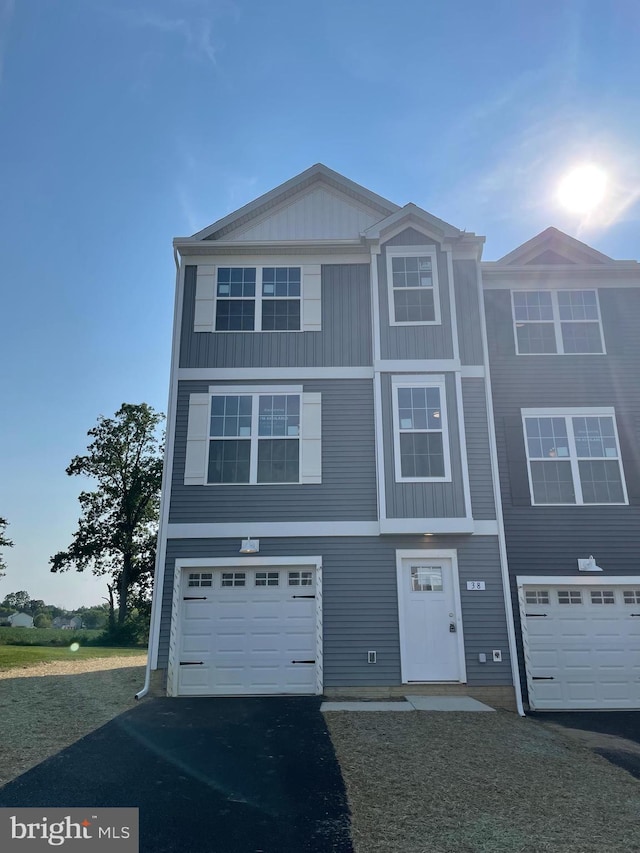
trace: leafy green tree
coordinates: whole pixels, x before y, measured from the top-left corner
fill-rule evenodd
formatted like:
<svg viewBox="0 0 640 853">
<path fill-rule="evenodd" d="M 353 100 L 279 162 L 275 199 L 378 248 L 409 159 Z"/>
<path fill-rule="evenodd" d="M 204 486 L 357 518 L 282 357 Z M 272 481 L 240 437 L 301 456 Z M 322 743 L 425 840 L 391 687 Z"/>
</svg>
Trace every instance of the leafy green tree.
<svg viewBox="0 0 640 853">
<path fill-rule="evenodd" d="M 107 625 L 109 614 L 108 604 L 91 607 L 84 607 L 80 608 L 76 611 L 82 618 L 84 626 L 89 629 L 104 629 Z"/>
<path fill-rule="evenodd" d="M 9 523 L 4 518 L 0 517 L 0 548 L 9 547 L 13 547 L 14 542 L 6 536 L 6 529 Z M 2 555 L 0 552 L 0 578 L 4 576 L 6 571 L 6 565 Z"/>
<path fill-rule="evenodd" d="M 29 612 L 30 606 L 31 598 L 28 592 L 25 590 L 7 594 L 2 602 L 3 606 L 12 610 L 12 611 Z"/>
<path fill-rule="evenodd" d="M 79 475 L 91 477 L 98 483 L 95 491 L 82 491 L 79 497 L 82 513 L 72 542 L 66 551 L 57 552 L 50 560 L 51 572 L 61 572 L 74 568 L 78 571 L 90 569 L 97 575 L 110 577 L 107 584 L 111 601 L 111 628 L 115 627 L 114 594 L 118 603 L 117 624 L 120 629 L 126 620 L 132 598 L 149 589 L 154 569 L 162 467 L 162 449 L 159 428 L 164 416 L 144 404 L 122 404 L 113 418 L 98 417 L 97 425 L 87 433 L 91 439 L 85 456 L 76 456 L 65 471 L 70 476 Z"/>
<path fill-rule="evenodd" d="M 52 620 L 50 616 L 45 613 L 41 612 L 36 614 L 34 618 L 34 626 L 37 628 L 50 628 L 52 625 Z"/>
</svg>

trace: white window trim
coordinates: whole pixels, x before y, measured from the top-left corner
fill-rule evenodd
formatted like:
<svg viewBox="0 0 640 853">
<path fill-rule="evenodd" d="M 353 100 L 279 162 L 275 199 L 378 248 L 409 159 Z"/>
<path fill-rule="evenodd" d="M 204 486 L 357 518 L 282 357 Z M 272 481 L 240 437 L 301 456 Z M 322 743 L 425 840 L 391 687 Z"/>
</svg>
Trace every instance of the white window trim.
<svg viewBox="0 0 640 853">
<path fill-rule="evenodd" d="M 303 391 L 302 386 L 214 386 L 209 388 L 209 403 L 207 451 L 206 457 L 205 486 L 270 486 L 277 485 L 282 486 L 303 484 L 302 476 L 303 402 Z M 299 475 L 297 481 L 287 482 L 257 482 L 258 450 L 259 438 L 258 434 L 259 402 L 259 396 L 277 395 L 298 396 L 299 400 L 299 431 L 297 436 L 290 439 L 298 439 L 298 457 Z M 250 455 L 250 470 L 249 481 L 245 483 L 221 483 L 208 481 L 208 463 L 210 442 L 217 439 L 226 440 L 250 440 L 251 444 Z M 230 436 L 226 438 L 210 435 L 211 411 L 212 400 L 215 396 L 219 397 L 232 396 L 248 396 L 252 397 L 251 436 Z M 264 435 L 264 439 L 271 438 Z"/>
<path fill-rule="evenodd" d="M 526 356 L 584 355 L 591 356 L 599 356 L 606 355 L 605 341 L 602 324 L 602 317 L 600 309 L 598 289 L 591 287 L 581 287 L 579 288 L 561 288 L 537 290 L 533 288 L 519 289 L 511 289 L 512 323 L 516 354 Z M 575 292 L 577 291 L 589 291 L 595 293 L 598 313 L 598 322 L 602 352 L 587 352 L 583 353 L 575 352 L 565 353 L 563 344 L 561 322 L 582 323 L 595 323 L 595 320 L 581 320 L 561 321 L 560 316 L 558 298 L 558 292 Z M 551 296 L 551 301 L 553 320 L 535 321 L 519 321 L 528 324 L 553 324 L 556 347 L 556 351 L 552 353 L 520 353 L 518 346 L 518 340 L 515 313 L 514 293 L 533 293 L 548 292 Z"/>
<path fill-rule="evenodd" d="M 418 326 L 441 325 L 439 282 L 437 262 L 437 249 L 433 248 L 416 246 L 395 246 L 386 248 L 387 289 L 389 313 L 389 325 L 394 326 Z M 432 265 L 431 273 L 433 285 L 434 303 L 434 321 L 395 321 L 395 307 L 392 271 L 392 258 L 397 257 L 422 257 L 431 257 Z"/>
<path fill-rule="evenodd" d="M 214 304 L 213 331 L 217 334 L 240 334 L 260 332 L 269 333 L 298 333 L 304 330 L 303 304 L 304 274 L 304 267 L 298 263 L 286 264 L 287 268 L 298 268 L 300 272 L 300 297 L 282 297 L 270 296 L 264 297 L 262 277 L 264 268 L 270 269 L 285 265 L 264 264 L 260 265 L 252 264 L 243 265 L 239 264 L 227 264 L 221 263 L 216 267 L 214 279 Z M 274 329 L 262 330 L 262 305 L 263 299 L 277 301 L 298 300 L 300 308 L 300 328 L 280 330 Z M 216 330 L 218 301 L 251 301 L 255 303 L 254 322 L 254 328 L 250 330 Z M 220 268 L 237 269 L 256 269 L 255 297 L 227 297 L 218 295 L 218 275 Z"/>
<path fill-rule="evenodd" d="M 618 506 L 629 505 L 628 496 L 620 447 L 615 411 L 613 407 L 575 407 L 571 408 L 557 408 L 521 409 L 523 435 L 527 462 L 527 470 L 529 481 L 531 506 L 549 507 L 558 506 L 565 507 L 584 506 L 588 507 L 599 506 Z M 576 503 L 536 503 L 534 499 L 534 492 L 531 471 L 531 461 L 541 461 L 536 459 L 530 460 L 525 419 L 547 417 L 565 418 L 565 423 L 573 417 L 611 417 L 613 421 L 614 432 L 617 450 L 617 460 L 619 467 L 624 500 L 616 503 L 584 503 L 582 493 L 582 489 L 579 472 L 579 461 L 586 461 L 586 456 L 578 459 L 572 423 L 567 425 L 567 435 L 570 453 L 569 458 L 564 461 L 570 461 Z M 611 457 L 606 457 L 608 461 L 612 461 Z"/>
<path fill-rule="evenodd" d="M 451 470 L 445 378 L 443 375 L 422 375 L 415 376 L 404 376 L 392 377 L 392 396 L 393 436 L 395 471 L 395 482 L 451 482 Z M 441 428 L 443 439 L 443 451 L 445 472 L 443 477 L 403 477 L 401 471 L 400 438 L 399 408 L 398 401 L 398 389 L 409 387 L 437 388 L 440 392 Z M 439 430 L 421 430 L 418 432 L 439 432 Z"/>
</svg>

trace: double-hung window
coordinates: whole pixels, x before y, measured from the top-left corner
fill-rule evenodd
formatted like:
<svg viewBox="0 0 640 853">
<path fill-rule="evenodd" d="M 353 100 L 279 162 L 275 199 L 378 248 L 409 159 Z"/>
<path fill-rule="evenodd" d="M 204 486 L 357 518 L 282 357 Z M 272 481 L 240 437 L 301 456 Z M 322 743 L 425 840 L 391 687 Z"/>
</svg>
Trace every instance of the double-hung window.
<svg viewBox="0 0 640 853">
<path fill-rule="evenodd" d="M 522 410 L 532 504 L 572 504 L 577 505 L 600 504 L 626 504 L 627 500 L 614 413 L 612 409 L 600 409 L 544 410 Z"/>
<path fill-rule="evenodd" d="M 208 392 L 191 393 L 189 397 L 184 484 L 190 486 L 240 484 L 318 484 L 322 482 L 322 421 L 320 393 L 304 391 L 302 385 L 224 385 L 210 386 Z"/>
<path fill-rule="evenodd" d="M 440 324 L 440 311 L 438 290 L 437 259 L 435 250 L 428 250 L 424 247 L 387 247 L 387 274 L 389 298 L 389 316 L 391 325 Z"/>
<path fill-rule="evenodd" d="M 207 482 L 212 484 L 233 483 L 298 483 L 300 476 L 300 394 L 221 394 L 215 393 L 211 399 L 211 411 Z"/>
<path fill-rule="evenodd" d="M 216 285 L 215 331 L 299 331 L 301 327 L 301 267 L 218 267 Z"/>
<path fill-rule="evenodd" d="M 393 406 L 395 469 L 396 481 L 447 481 L 451 479 L 448 442 L 444 378 L 400 377 L 393 380 Z"/>
<path fill-rule="evenodd" d="M 512 305 L 517 354 L 598 354 L 604 351 L 597 290 L 547 290 L 521 291 L 512 291 Z"/>
</svg>

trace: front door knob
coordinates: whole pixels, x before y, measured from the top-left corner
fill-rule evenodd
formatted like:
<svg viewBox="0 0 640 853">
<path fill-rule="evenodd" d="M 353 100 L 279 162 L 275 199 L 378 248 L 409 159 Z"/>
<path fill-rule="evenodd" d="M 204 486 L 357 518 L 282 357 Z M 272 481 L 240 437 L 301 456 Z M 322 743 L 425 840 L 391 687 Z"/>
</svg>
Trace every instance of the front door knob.
<svg viewBox="0 0 640 853">
<path fill-rule="evenodd" d="M 456 626 L 454 623 L 450 623 L 449 628 L 450 633 L 455 633 L 456 631 Z"/>
</svg>

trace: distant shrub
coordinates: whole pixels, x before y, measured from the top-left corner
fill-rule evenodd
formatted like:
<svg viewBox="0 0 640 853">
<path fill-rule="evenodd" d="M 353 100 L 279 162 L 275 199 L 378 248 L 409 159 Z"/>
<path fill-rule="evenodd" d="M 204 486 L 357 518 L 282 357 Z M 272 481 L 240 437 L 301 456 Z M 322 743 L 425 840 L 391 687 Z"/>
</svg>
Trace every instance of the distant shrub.
<svg viewBox="0 0 640 853">
<path fill-rule="evenodd" d="M 103 645 L 95 642 L 100 635 L 100 631 L 84 629 L 75 631 L 71 630 L 48 628 L 36 628 L 0 627 L 0 645 L 39 646 L 54 646 L 59 647 L 68 646 L 75 641 L 82 646 L 87 645 Z"/>
</svg>

